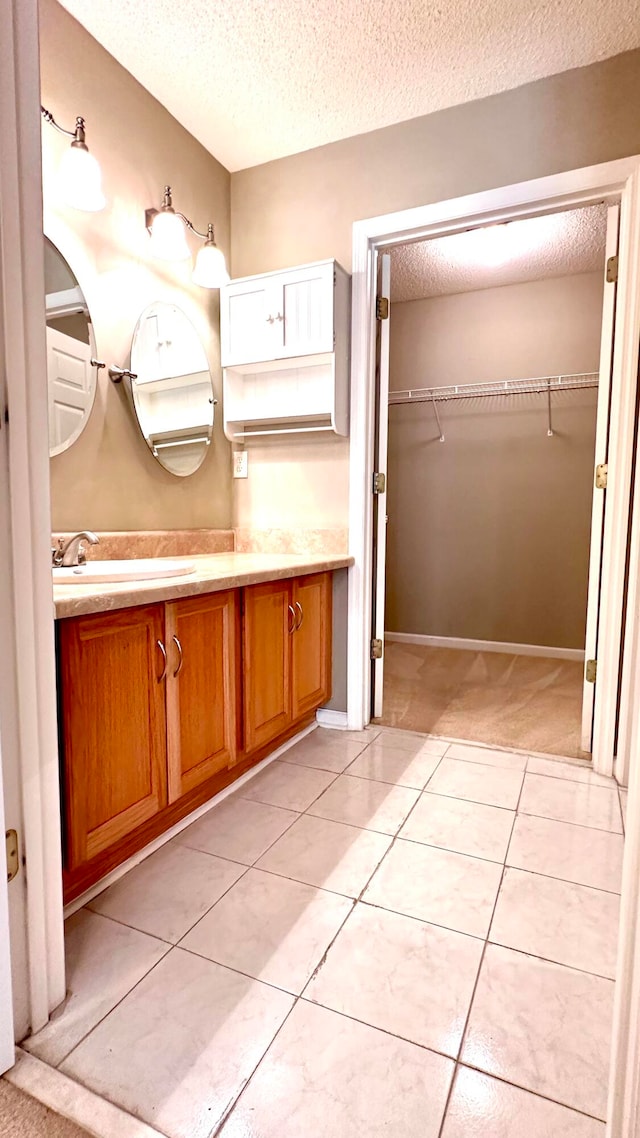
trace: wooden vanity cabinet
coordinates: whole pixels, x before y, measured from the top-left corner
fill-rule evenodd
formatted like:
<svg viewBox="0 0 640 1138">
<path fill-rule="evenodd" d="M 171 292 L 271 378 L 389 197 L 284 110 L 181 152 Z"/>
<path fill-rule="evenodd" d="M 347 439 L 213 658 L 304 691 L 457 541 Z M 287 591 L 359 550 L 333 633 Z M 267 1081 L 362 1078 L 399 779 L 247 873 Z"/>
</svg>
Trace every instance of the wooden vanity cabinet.
<svg viewBox="0 0 640 1138">
<path fill-rule="evenodd" d="M 315 710 L 330 696 L 332 574 L 327 572 L 171 601 L 61 620 L 58 625 L 59 689 L 62 751 L 65 847 L 65 900 L 70 900 L 210 798 L 314 718 Z"/>
<path fill-rule="evenodd" d="M 332 585 L 331 573 L 320 573 L 293 579 L 251 586 L 244 589 L 243 643 L 244 683 L 244 751 L 249 754 L 282 736 L 293 724 L 311 714 L 330 697 Z"/>
<path fill-rule="evenodd" d="M 236 752 L 236 592 L 230 591 L 70 619 L 62 622 L 59 631 L 61 708 L 64 745 L 64 784 L 66 835 L 66 869 L 71 872 L 105 852 L 116 849 L 136 830 L 234 764 Z"/>
<path fill-rule="evenodd" d="M 164 605 L 155 604 L 127 610 L 90 615 L 62 622 L 60 629 L 60 662 L 65 769 L 64 781 L 67 867 L 72 870 L 115 845 L 128 834 L 163 809 L 167 802 L 166 730 L 164 685 L 160 678 L 165 665 L 158 645 L 164 638 Z"/>
<path fill-rule="evenodd" d="M 165 628 L 168 662 L 166 689 L 167 716 L 168 801 L 172 803 L 234 763 L 236 751 L 235 665 L 235 592 L 228 591 L 179 600 L 166 605 Z"/>
<path fill-rule="evenodd" d="M 290 631 L 292 626 L 291 601 L 291 586 L 289 581 L 277 581 L 250 586 L 244 589 L 243 609 L 244 739 L 245 752 L 250 753 L 265 745 L 285 732 L 292 720 L 291 663 Z"/>
<path fill-rule="evenodd" d="M 319 573 L 295 579 L 292 588 L 292 598 L 296 621 L 291 639 L 292 653 L 292 716 L 295 721 L 315 710 L 330 698 L 331 692 L 332 577 L 330 573 Z"/>
</svg>

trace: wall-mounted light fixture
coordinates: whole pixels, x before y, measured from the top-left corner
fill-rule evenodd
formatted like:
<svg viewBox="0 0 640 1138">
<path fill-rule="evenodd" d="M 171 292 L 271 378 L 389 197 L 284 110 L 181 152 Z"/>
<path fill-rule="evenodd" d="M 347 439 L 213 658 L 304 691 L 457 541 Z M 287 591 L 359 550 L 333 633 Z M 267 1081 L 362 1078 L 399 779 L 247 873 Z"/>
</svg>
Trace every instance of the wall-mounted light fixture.
<svg viewBox="0 0 640 1138">
<path fill-rule="evenodd" d="M 93 212 L 103 209 L 106 203 L 101 184 L 101 172 L 99 164 L 86 145 L 84 118 L 77 116 L 75 130 L 66 130 L 56 122 L 52 113 L 41 106 L 41 111 L 43 119 L 61 133 L 72 139 L 71 145 L 65 152 L 61 161 L 58 174 L 60 190 L 67 204 L 81 210 Z"/>
<path fill-rule="evenodd" d="M 150 208 L 145 211 L 145 225 L 151 237 L 151 250 L 153 255 L 161 259 L 170 260 L 183 260 L 191 256 L 186 239 L 185 227 L 205 243 L 198 252 L 192 276 L 194 283 L 206 288 L 217 289 L 229 282 L 229 276 L 223 254 L 216 244 L 213 224 L 209 222 L 206 234 L 199 232 L 185 215 L 175 210 L 172 203 L 171 186 L 165 186 L 163 203 L 160 209 Z"/>
</svg>

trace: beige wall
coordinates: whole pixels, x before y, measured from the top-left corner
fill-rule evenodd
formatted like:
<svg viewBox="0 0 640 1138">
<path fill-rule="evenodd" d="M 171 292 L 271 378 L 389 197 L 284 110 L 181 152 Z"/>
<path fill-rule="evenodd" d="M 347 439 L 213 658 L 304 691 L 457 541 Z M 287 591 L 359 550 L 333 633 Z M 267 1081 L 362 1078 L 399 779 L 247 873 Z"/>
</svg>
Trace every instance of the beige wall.
<svg viewBox="0 0 640 1138">
<path fill-rule="evenodd" d="M 196 325 L 210 358 L 216 395 L 220 397 L 218 294 L 190 284 L 188 265 L 163 264 L 150 258 L 143 214 L 145 207 L 160 204 L 164 183 L 172 183 L 176 206 L 200 228 L 214 220 L 219 246 L 229 254 L 229 173 L 54 0 L 40 0 L 42 101 L 64 127 L 72 126 L 78 113 L 86 117 L 88 145 L 100 160 L 108 206 L 101 214 L 86 214 L 64 207 L 56 194 L 55 169 L 67 142 L 49 126 L 43 125 L 45 229 L 71 265 L 88 300 L 94 325 L 99 359 L 127 366 L 133 330 L 143 308 L 157 298 L 178 302 Z M 167 474 L 152 456 L 137 427 L 123 391 L 115 388 L 102 370 L 96 400 L 88 427 L 69 451 L 51 460 L 53 529 L 59 530 L 96 529 L 226 527 L 232 522 L 230 448 L 223 435 L 221 413 L 216 420 L 213 445 L 198 473 L 185 479 Z"/>
<path fill-rule="evenodd" d="M 554 438 L 547 437 L 546 398 L 536 395 L 438 404 L 446 442 L 439 443 L 433 409 L 429 404 L 390 406 L 389 427 L 387 630 L 411 633 L 579 648 L 584 644 L 595 427 L 596 391 L 586 390 L 554 395 L 552 402 Z M 591 371 L 598 369 L 603 277 L 596 273 L 391 305 L 391 388 L 402 389 Z"/>
<path fill-rule="evenodd" d="M 510 91 L 233 174 L 231 180 L 232 208 L 232 273 L 238 277 L 333 256 L 348 270 L 351 266 L 352 223 L 356 220 L 605 161 L 640 152 L 640 51 L 634 51 Z M 303 518 L 318 506 L 326 517 L 341 517 L 348 497 L 348 442 L 333 444 L 331 477 L 323 486 L 324 464 L 317 462 L 317 451 L 281 448 L 281 458 L 295 460 L 297 468 L 283 509 Z M 260 473 L 260 501 L 271 502 L 272 515 L 280 500 L 276 467 L 258 455 L 253 470 Z M 259 496 L 241 490 L 237 507 L 245 524 L 250 524 Z"/>
</svg>

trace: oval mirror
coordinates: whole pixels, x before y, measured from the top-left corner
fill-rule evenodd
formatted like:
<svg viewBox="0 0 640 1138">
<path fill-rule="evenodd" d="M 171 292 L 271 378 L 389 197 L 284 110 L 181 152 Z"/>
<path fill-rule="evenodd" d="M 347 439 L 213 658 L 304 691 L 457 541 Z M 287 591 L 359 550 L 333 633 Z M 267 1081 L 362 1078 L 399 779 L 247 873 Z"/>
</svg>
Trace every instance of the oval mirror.
<svg viewBox="0 0 640 1138">
<path fill-rule="evenodd" d="M 47 364 L 50 456 L 54 456 L 68 449 L 80 435 L 87 422 L 93 406 L 96 390 L 95 344 L 91 319 L 85 297 L 73 272 L 64 257 L 49 239 L 45 237 L 45 273 Z"/>
<path fill-rule="evenodd" d="M 140 429 L 153 454 L 166 469 L 175 475 L 186 476 L 195 472 L 203 461 L 211 441 L 214 418 L 214 397 L 212 379 L 206 354 L 196 330 L 186 315 L 174 303 L 156 302 L 143 311 L 135 329 L 131 353 L 131 370 L 136 378 L 131 380 L 131 392 Z"/>
</svg>

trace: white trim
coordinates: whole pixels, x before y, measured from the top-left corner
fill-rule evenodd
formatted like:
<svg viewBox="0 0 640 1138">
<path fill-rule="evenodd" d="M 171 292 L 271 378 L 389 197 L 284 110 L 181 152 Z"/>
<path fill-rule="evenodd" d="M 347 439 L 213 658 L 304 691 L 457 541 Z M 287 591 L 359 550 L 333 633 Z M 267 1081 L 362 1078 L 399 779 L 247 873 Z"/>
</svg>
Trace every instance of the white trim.
<svg viewBox="0 0 640 1138">
<path fill-rule="evenodd" d="M 578 649 L 507 642 L 488 641 L 477 639 L 433 636 L 413 633 L 389 632 L 385 631 L 385 641 L 405 643 L 435 647 L 484 652 L 568 660 L 582 662 L 585 655 L 584 650 Z"/>
<path fill-rule="evenodd" d="M 609 428 L 609 411 L 611 400 L 614 336 L 617 284 L 607 280 L 607 265 L 610 257 L 617 256 L 619 247 L 620 205 L 616 203 L 608 206 L 604 263 L 601 269 L 603 288 L 595 442 L 593 454 L 593 469 L 607 461 Z M 591 496 L 591 516 L 585 635 L 585 659 L 596 659 L 602 578 L 602 554 L 606 491 L 596 487 L 594 475 Z M 584 674 L 583 679 L 581 730 L 581 750 L 591 753 L 593 744 L 595 686 Z"/>
<path fill-rule="evenodd" d="M 624 859 L 615 993 L 611 1074 L 609 1084 L 606 1138 L 636 1138 L 640 1131 L 640 824 L 640 764 L 637 760 L 640 755 L 640 675 L 635 668 L 633 686 L 631 690 L 632 702 L 629 736 L 631 752 L 635 759 L 630 770 Z M 638 645 L 636 640 L 633 647 L 636 653 Z"/>
<path fill-rule="evenodd" d="M 321 708 L 316 712 L 316 721 L 320 727 L 342 730 L 348 729 L 348 719 L 347 712 Z"/>
<path fill-rule="evenodd" d="M 29 981 L 29 1025 L 34 1032 L 46 1024 L 50 1011 L 65 998 L 62 882 L 53 608 L 50 563 L 50 522 L 47 387 L 46 380 L 44 254 L 42 235 L 41 133 L 37 0 L 0 0 L 0 75 L 0 120 L 0 199 L 2 203 L 2 259 L 0 270 L 9 286 L 3 290 L 7 382 L 12 589 L 8 603 L 14 631 L 15 654 L 8 649 L 10 674 L 15 662 L 17 698 L 14 710 L 17 747 L 2 759 L 13 768 L 22 790 L 22 847 L 29 867 L 26 922 Z"/>
<path fill-rule="evenodd" d="M 157 1138 L 166 1138 L 163 1134 L 82 1085 L 60 1071 L 17 1047 L 15 1066 L 6 1074 L 7 1081 L 59 1115 L 70 1120 L 96 1138 Z"/>
<path fill-rule="evenodd" d="M 298 742 L 317 729 L 317 723 L 312 723 L 279 747 L 264 759 L 227 786 L 212 798 L 189 814 L 130 857 L 72 901 L 64 909 L 65 919 L 81 908 L 109 886 L 119 880 L 130 870 L 166 844 L 194 822 L 200 818 L 249 781 Z"/>
<path fill-rule="evenodd" d="M 640 170 L 636 159 L 636 168 L 629 176 L 621 201 L 619 249 L 619 275 L 617 291 L 610 408 L 607 493 L 604 525 L 598 642 L 598 679 L 595 695 L 592 754 L 596 771 L 605 775 L 613 775 L 615 734 L 618 711 L 618 689 L 625 590 L 625 579 L 636 411 L 636 396 L 640 326 Z M 631 567 L 629 604 L 637 604 L 638 577 L 637 567 Z M 640 520 L 640 503 L 635 500 L 636 526 Z M 604 686 L 601 677 L 607 678 Z"/>
</svg>

